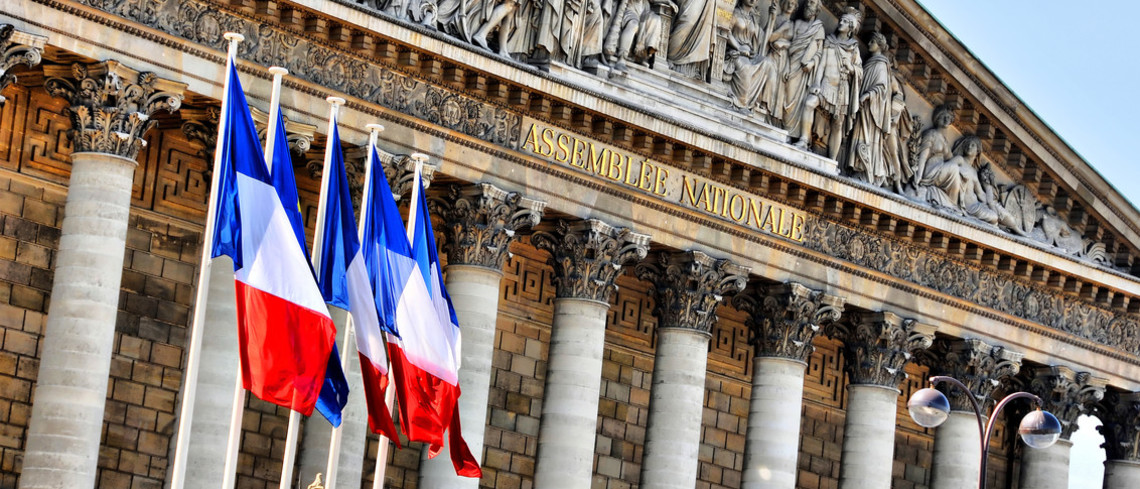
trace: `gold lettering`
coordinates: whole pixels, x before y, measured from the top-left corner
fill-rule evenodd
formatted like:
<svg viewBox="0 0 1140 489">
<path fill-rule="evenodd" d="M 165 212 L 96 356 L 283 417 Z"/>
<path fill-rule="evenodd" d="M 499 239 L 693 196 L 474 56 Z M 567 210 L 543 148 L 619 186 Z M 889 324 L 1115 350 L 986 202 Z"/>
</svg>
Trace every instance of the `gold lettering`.
<svg viewBox="0 0 1140 489">
<path fill-rule="evenodd" d="M 765 208 L 763 212 L 763 218 L 761 222 L 760 229 L 764 230 L 766 227 L 768 231 L 772 233 L 776 233 L 776 231 L 772 214 L 772 206 L 768 204 Z"/>
<path fill-rule="evenodd" d="M 720 197 L 718 201 L 720 208 L 719 214 L 723 217 L 726 217 L 728 204 L 728 190 L 721 187 L 718 187 Z"/>
<path fill-rule="evenodd" d="M 549 157 L 553 155 L 553 148 L 554 143 L 553 138 L 554 134 L 553 130 L 549 128 L 545 128 L 542 132 L 542 141 L 546 146 L 546 151 L 539 151 L 538 153 L 544 156 Z"/>
<path fill-rule="evenodd" d="M 695 194 L 695 190 L 691 184 L 689 179 L 687 175 L 683 175 L 683 189 L 682 198 L 687 195 L 689 199 L 690 206 L 697 207 L 697 199 Z"/>
<path fill-rule="evenodd" d="M 656 175 L 653 193 L 660 196 L 665 196 L 666 194 L 665 182 L 669 175 L 669 172 L 667 168 L 655 167 Z"/>
<path fill-rule="evenodd" d="M 568 162 L 569 152 L 568 144 L 570 139 L 569 136 L 563 133 L 559 133 L 557 139 L 557 144 L 558 152 L 555 153 L 554 160 L 564 163 Z"/>
<path fill-rule="evenodd" d="M 789 237 L 793 240 L 798 242 L 802 242 L 804 238 L 803 233 L 803 229 L 805 222 L 804 216 L 797 214 L 793 214 L 792 230 Z"/>
<path fill-rule="evenodd" d="M 739 223 L 744 219 L 745 215 L 744 199 L 739 193 L 734 193 L 730 199 L 729 205 L 730 209 L 729 212 L 730 218 Z"/>
<path fill-rule="evenodd" d="M 710 183 L 705 183 L 702 189 L 701 196 L 697 203 L 703 202 L 703 205 L 706 211 L 711 213 L 714 212 L 713 209 L 714 192 L 709 189 L 714 186 Z"/>
<path fill-rule="evenodd" d="M 533 124 L 524 143 L 522 147 L 525 150 L 529 144 L 531 147 L 530 151 L 537 154 L 541 153 L 537 150 L 538 144 L 538 128 L 537 124 Z"/>
<path fill-rule="evenodd" d="M 790 237 L 791 225 L 790 221 L 787 231 L 784 229 L 785 217 L 785 211 L 782 207 L 778 210 L 780 214 L 778 222 L 777 230 L 777 234 L 784 237 Z"/>
<path fill-rule="evenodd" d="M 762 202 L 759 205 L 755 199 L 749 198 L 748 201 L 748 212 L 743 223 L 745 225 L 749 225 L 752 220 L 755 219 L 755 225 L 757 228 L 761 227 L 761 210 L 763 206 Z"/>
<path fill-rule="evenodd" d="M 607 150 L 609 152 L 606 165 L 607 163 L 606 175 L 609 179 L 620 182 L 624 173 L 621 164 L 621 155 L 615 151 L 611 150 Z"/>
<path fill-rule="evenodd" d="M 625 177 L 623 181 L 626 185 L 637 186 L 636 182 L 630 180 L 630 176 L 635 176 L 636 174 L 631 167 L 632 158 L 629 154 L 624 156 Z M 640 168 L 643 168 L 644 163 L 642 163 Z"/>
<path fill-rule="evenodd" d="M 573 138 L 572 154 L 571 157 L 570 165 L 584 169 L 586 167 L 583 158 L 584 152 L 586 145 L 585 143 L 577 138 Z"/>
<path fill-rule="evenodd" d="M 653 188 L 653 182 L 651 177 L 657 167 L 648 161 L 650 160 L 642 160 L 638 181 L 636 185 L 640 190 L 651 191 Z"/>
<path fill-rule="evenodd" d="M 609 149 L 605 148 L 599 153 L 593 142 L 589 142 L 589 170 L 595 174 L 600 176 L 604 176 L 603 168 L 602 167 Z"/>
</svg>

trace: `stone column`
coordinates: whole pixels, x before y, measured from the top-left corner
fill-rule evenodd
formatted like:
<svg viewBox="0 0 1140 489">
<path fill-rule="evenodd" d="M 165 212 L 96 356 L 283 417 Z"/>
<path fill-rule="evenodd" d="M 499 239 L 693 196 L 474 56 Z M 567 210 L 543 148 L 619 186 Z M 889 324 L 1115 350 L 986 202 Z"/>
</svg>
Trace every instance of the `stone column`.
<svg viewBox="0 0 1140 489">
<path fill-rule="evenodd" d="M 802 398 L 805 370 L 814 348 L 812 342 L 819 332 L 821 323 L 829 323 L 838 319 L 843 309 L 843 299 L 811 290 L 797 282 L 756 288 L 749 293 L 737 295 L 733 300 L 735 306 L 749 315 L 746 323 L 751 330 L 755 352 L 750 406 L 741 487 L 745 489 L 795 489 L 802 403 Z"/>
<path fill-rule="evenodd" d="M 1065 366 L 1035 367 L 1030 373 L 1032 377 L 1028 391 L 1040 397 L 1044 402 L 1043 409 L 1055 415 L 1062 424 L 1061 438 L 1051 447 L 1044 449 L 1034 449 L 1026 447 L 1022 450 L 1021 487 L 1040 489 L 1068 489 L 1069 457 L 1072 444 L 1070 437 L 1078 429 L 1077 420 L 1080 415 L 1089 413 L 1095 404 L 1103 398 L 1107 380 L 1096 378 L 1085 372 L 1078 373 Z"/>
<path fill-rule="evenodd" d="M 942 383 L 937 386 L 948 398 L 951 408 L 951 416 L 936 430 L 932 468 L 932 489 L 977 489 L 980 467 L 981 443 L 978 421 L 968 395 L 972 395 L 982 407 L 984 416 L 989 408 L 993 391 L 1000 381 L 1018 373 L 1023 355 L 989 345 L 977 339 L 938 341 L 928 357 L 932 374 L 952 376 L 968 387 L 972 393 L 967 394 L 959 388 L 948 383 Z"/>
<path fill-rule="evenodd" d="M 29 69 L 41 63 L 43 49 L 47 38 L 18 31 L 10 24 L 0 24 L 0 93 L 16 79 L 15 75 L 10 71 L 19 65 L 25 65 Z M 0 107 L 4 104 L 6 98 L 0 95 Z"/>
<path fill-rule="evenodd" d="M 691 489 L 696 485 L 698 469 L 698 449 L 700 444 L 708 347 L 711 331 L 717 321 L 716 308 L 723 300 L 722 295 L 743 290 L 750 269 L 733 264 L 727 260 L 717 260 L 697 251 L 658 253 L 653 261 L 640 264 L 635 269 L 639 278 L 652 282 L 651 292 L 655 301 L 655 314 L 658 319 L 657 342 L 640 487 L 644 489 L 680 488 Z"/>
<path fill-rule="evenodd" d="M 94 487 L 114 337 L 134 170 L 145 132 L 155 124 L 149 117 L 157 110 L 178 110 L 185 85 L 158 79 L 153 73 L 138 73 L 111 60 L 88 66 L 77 64 L 72 67 L 45 67 L 47 91 L 70 101 L 69 115 L 72 123 L 69 135 L 73 145 L 72 167 L 59 244 L 51 299 L 20 482 L 20 488 Z"/>
<path fill-rule="evenodd" d="M 879 312 L 866 314 L 851 314 L 850 322 L 836 323 L 834 333 L 844 341 L 845 368 L 848 378 L 848 403 L 841 456 L 840 489 L 887 489 L 891 487 L 899 383 L 906 378 L 905 366 L 915 351 L 928 348 L 932 344 L 933 332 L 930 328 L 920 327 L 911 319 L 904 319 L 890 312 Z"/>
<path fill-rule="evenodd" d="M 459 319 L 462 333 L 459 407 L 463 436 L 476 459 L 482 461 L 483 446 L 500 287 L 501 271 L 517 229 L 524 226 L 535 226 L 540 220 L 546 204 L 483 183 L 463 187 L 451 186 L 445 198 L 432 199 L 433 212 L 444 220 L 442 231 L 446 238 L 443 248 L 447 255 L 446 286 Z M 419 487 L 426 489 L 477 488 L 480 480 L 456 477 L 448 450 L 443 450 L 435 459 L 428 459 L 424 450 L 419 473 Z"/>
<path fill-rule="evenodd" d="M 611 227 L 602 221 L 592 219 L 571 224 L 560 220 L 554 231 L 536 233 L 531 240 L 534 245 L 551 253 L 556 291 L 543 409 L 539 430 L 535 486 L 554 489 L 584 488 L 591 486 L 607 314 L 615 280 L 623 264 L 644 258 L 648 250 L 649 236 Z"/>
<path fill-rule="evenodd" d="M 1140 438 L 1140 393 L 1106 392 L 1103 402 L 1096 412 L 1103 423 L 1099 429 L 1105 440 L 1104 447 L 1106 452 L 1105 473 L 1103 489 L 1132 489 L 1140 487 L 1140 443 L 1136 443 Z"/>
</svg>

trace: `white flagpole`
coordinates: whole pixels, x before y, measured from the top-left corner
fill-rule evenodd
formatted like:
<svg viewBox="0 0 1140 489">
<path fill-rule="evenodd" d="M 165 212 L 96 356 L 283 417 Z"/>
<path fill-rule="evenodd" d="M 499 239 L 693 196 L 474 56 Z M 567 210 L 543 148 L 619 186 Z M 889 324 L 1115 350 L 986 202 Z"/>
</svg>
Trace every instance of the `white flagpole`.
<svg viewBox="0 0 1140 489">
<path fill-rule="evenodd" d="M 227 440 L 225 464 L 223 474 L 222 489 L 230 489 L 235 486 L 237 465 L 240 452 L 241 428 L 244 413 L 245 393 L 242 376 L 238 375 L 235 382 L 231 412 L 230 427 Z M 267 122 L 266 144 L 263 154 L 270 173 L 273 169 L 273 154 L 277 125 L 277 116 L 279 109 L 281 84 L 283 76 L 288 73 L 287 69 L 275 66 L 268 69 L 273 76 L 269 116 Z M 238 367 L 240 373 L 240 361 Z"/>
<path fill-rule="evenodd" d="M 384 481 L 387 460 L 390 449 L 390 442 L 385 436 L 381 435 L 378 441 L 378 448 L 374 473 L 373 489 L 382 489 Z M 395 398 L 395 385 L 390 385 L 386 391 L 385 396 L 385 402 L 386 408 L 390 414 L 394 406 Z M 385 334 L 385 342 L 387 340 Z"/>
<path fill-rule="evenodd" d="M 182 489 L 184 485 L 189 442 L 189 431 L 192 425 L 202 341 L 202 332 L 205 321 L 205 306 L 208 299 L 208 285 L 210 277 L 210 266 L 213 243 L 213 233 L 216 217 L 216 192 L 220 183 L 220 168 L 223 150 L 216 148 L 213 169 L 211 192 L 203 235 L 203 244 L 199 267 L 199 276 L 196 288 L 196 296 L 189 349 L 187 353 L 187 364 L 184 379 L 184 389 L 179 418 L 179 424 L 172 470 L 171 489 Z M 229 71 L 235 62 L 238 44 L 245 38 L 239 34 L 230 32 L 224 34 L 224 38 L 229 42 L 228 47 L 223 94 L 223 103 L 228 98 L 230 89 L 229 82 Z M 227 122 L 227 107 L 222 106 L 219 116 L 217 144 L 223 143 Z"/>
<path fill-rule="evenodd" d="M 373 149 L 378 139 L 378 133 L 384 130 L 384 126 L 377 124 L 369 124 L 365 127 L 370 130 L 369 144 L 365 164 L 365 179 L 361 202 L 361 209 L 358 220 L 358 238 L 362 238 L 366 217 L 366 211 L 370 196 L 370 180 L 372 176 L 373 154 Z M 333 428 L 330 438 L 329 454 L 326 469 L 325 488 L 335 489 L 339 462 L 344 421 L 340 426 Z M 346 368 L 350 360 L 349 349 L 356 349 L 356 345 L 349 345 L 354 327 L 353 317 L 350 313 L 346 319 L 341 351 L 341 360 L 342 368 Z"/>
<path fill-rule="evenodd" d="M 323 251 L 324 231 L 324 222 L 327 209 L 325 204 L 328 197 L 328 191 L 330 175 L 328 169 L 334 149 L 339 152 L 340 148 L 333 148 L 331 137 L 336 126 L 339 107 L 346 102 L 343 98 L 330 96 L 326 99 L 330 106 L 329 124 L 327 134 L 329 139 L 326 147 L 319 200 L 316 227 L 311 257 L 311 261 L 315 274 L 320 274 L 320 257 Z M 292 488 L 293 471 L 296 455 L 301 416 L 299 412 L 291 410 L 289 420 L 285 451 L 282 466 L 282 474 L 279 489 L 288 489 Z"/>
</svg>

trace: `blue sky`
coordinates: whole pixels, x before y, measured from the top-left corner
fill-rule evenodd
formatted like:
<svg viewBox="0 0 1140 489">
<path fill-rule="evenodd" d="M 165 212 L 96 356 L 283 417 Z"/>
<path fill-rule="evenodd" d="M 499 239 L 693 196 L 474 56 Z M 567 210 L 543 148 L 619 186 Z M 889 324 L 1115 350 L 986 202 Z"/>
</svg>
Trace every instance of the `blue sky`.
<svg viewBox="0 0 1140 489">
<path fill-rule="evenodd" d="M 1050 0 L 918 0 L 1028 106 L 1106 179 L 1135 205 L 1140 203 L 1140 159 L 1136 158 L 1135 142 L 1140 139 L 1140 44 L 1134 42 L 1136 21 L 1140 18 L 1140 1 L 1105 0 L 1079 2 Z M 1079 431 L 1073 435 L 1070 488 L 1101 488 L 1104 454 L 1098 446 L 1103 440 L 1094 428 L 1098 423 L 1094 418 L 1081 418 Z"/>
</svg>

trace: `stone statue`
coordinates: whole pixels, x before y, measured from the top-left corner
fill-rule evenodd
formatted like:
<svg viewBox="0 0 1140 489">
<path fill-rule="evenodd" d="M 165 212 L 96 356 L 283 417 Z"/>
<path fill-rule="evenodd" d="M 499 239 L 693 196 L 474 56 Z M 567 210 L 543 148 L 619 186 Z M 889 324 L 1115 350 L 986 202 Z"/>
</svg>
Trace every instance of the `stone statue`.
<svg viewBox="0 0 1140 489">
<path fill-rule="evenodd" d="M 893 112 L 891 86 L 894 80 L 889 61 L 884 54 L 888 47 L 886 38 L 880 32 L 874 32 L 868 44 L 868 51 L 872 54 L 863 66 L 863 81 L 859 98 L 859 107 L 853 130 L 850 138 L 847 163 L 854 176 L 875 186 L 886 186 L 891 180 L 891 169 L 886 156 L 887 136 L 893 132 Z"/>
<path fill-rule="evenodd" d="M 953 157 L 950 144 L 946 136 L 947 128 L 956 120 L 952 109 L 948 106 L 943 105 L 935 109 L 932 119 L 933 126 L 923 131 L 919 139 L 918 149 L 913 158 L 914 177 L 916 186 L 921 185 L 928 185 L 928 167 L 938 166 L 944 161 Z"/>
<path fill-rule="evenodd" d="M 923 177 L 918 186 L 919 198 L 937 207 L 948 209 L 952 211 L 963 211 L 965 207 L 961 205 L 960 195 L 964 186 L 968 186 L 971 182 L 964 182 L 964 178 L 972 176 L 976 181 L 977 175 L 973 167 L 973 163 L 980 151 L 980 140 L 973 136 L 964 136 L 955 142 L 949 158 L 945 159 L 934 157 L 928 159 L 924 169 Z M 962 170 L 967 166 L 971 168 L 965 175 Z M 936 130 L 932 127 L 927 133 Z"/>
<path fill-rule="evenodd" d="M 726 79 L 733 95 L 733 99 L 737 106 L 746 109 L 751 109 L 759 95 L 760 83 L 773 78 L 761 75 L 760 70 L 765 64 L 768 70 L 776 68 L 769 63 L 764 63 L 765 56 L 761 49 L 775 18 L 776 4 L 773 0 L 769 9 L 768 22 L 766 26 L 761 24 L 760 14 L 755 7 L 758 0 L 738 0 L 727 37 L 725 72 Z"/>
<path fill-rule="evenodd" d="M 643 48 L 641 53 L 635 53 L 634 43 L 636 39 L 644 39 L 648 33 L 641 32 L 642 20 L 649 12 L 649 2 L 645 0 L 621 0 L 613 16 L 603 47 L 603 51 L 606 62 L 616 71 L 625 71 L 625 61 L 644 53 Z M 644 47 L 644 42 L 638 43 Z"/>
<path fill-rule="evenodd" d="M 895 191 L 900 194 L 904 193 L 904 183 L 911 183 L 914 178 L 914 170 L 912 166 L 910 155 L 910 143 L 915 127 L 906 106 L 905 93 L 898 72 L 893 70 L 890 79 L 891 102 L 890 129 L 884 147 L 884 157 L 887 167 L 888 177 Z"/>
<path fill-rule="evenodd" d="M 1039 228 L 1034 229 L 1031 236 L 1040 241 L 1063 250 L 1069 254 L 1077 254 L 1084 251 L 1084 243 L 1082 237 L 1073 231 L 1065 221 L 1058 216 L 1055 208 L 1050 205 L 1046 205 L 1038 212 Z"/>
<path fill-rule="evenodd" d="M 783 126 L 791 134 L 800 135 L 804 111 L 803 103 L 806 99 L 809 82 L 821 55 L 825 35 L 823 23 L 817 17 L 820 1 L 816 0 L 805 0 L 800 17 L 792 23 L 790 42 L 787 53 L 788 63 L 783 78 L 784 83 L 783 104 Z"/>
<path fill-rule="evenodd" d="M 561 29 L 564 0 L 543 0 L 536 35 L 532 62 L 541 68 L 546 69 L 551 61 L 561 50 Z"/>
<path fill-rule="evenodd" d="M 468 42 L 472 42 L 472 34 L 476 26 L 482 23 L 485 16 L 483 15 L 485 5 L 490 5 L 494 0 L 438 0 L 436 15 L 437 28 L 441 31 Z M 418 3 L 417 0 L 399 0 L 406 2 L 409 6 Z"/>
<path fill-rule="evenodd" d="M 674 66 L 684 65 L 705 61 L 710 58 L 715 25 L 715 0 L 675 0 L 678 8 L 669 39 L 668 48 L 668 60 Z"/>
<path fill-rule="evenodd" d="M 603 11 L 599 0 L 546 0 L 539 21 L 539 28 L 535 44 L 535 53 L 533 61 L 540 66 L 547 65 L 554 59 L 561 59 L 576 67 L 588 67 L 596 65 L 602 52 L 603 32 Z"/>
<path fill-rule="evenodd" d="M 486 20 L 479 27 L 472 36 L 471 42 L 491 51 L 488 41 L 488 37 L 493 30 L 498 32 L 498 53 L 502 56 L 509 56 L 516 53 L 528 53 L 530 48 L 529 43 L 525 41 L 525 37 L 532 32 L 530 28 L 530 21 L 533 17 L 536 0 L 503 0 L 495 5 L 491 12 L 484 12 Z M 489 7 L 491 3 L 487 1 L 484 5 Z"/>
<path fill-rule="evenodd" d="M 783 126 L 784 117 L 786 85 L 783 78 L 789 67 L 789 49 L 793 39 L 795 23 L 793 17 L 797 4 L 796 0 L 782 0 L 782 11 L 774 17 L 770 14 L 769 27 L 766 42 L 767 50 L 761 53 L 766 55 L 762 63 L 770 64 L 774 69 L 759 69 L 761 76 L 772 78 L 758 82 L 759 88 L 754 105 L 770 124 Z"/>
<path fill-rule="evenodd" d="M 834 33 L 827 36 L 818 62 L 813 73 L 813 82 L 804 101 L 802 120 L 796 146 L 806 149 L 810 144 L 817 107 L 830 117 L 830 128 L 827 132 L 827 157 L 837 160 L 843 138 L 850 130 L 859 107 L 858 100 L 862 78 L 862 64 L 858 43 L 854 36 L 861 24 L 861 15 L 857 10 L 849 9 L 847 13 L 843 14 Z"/>
</svg>

